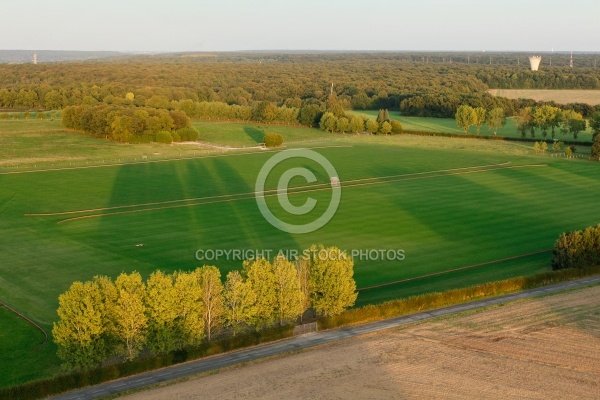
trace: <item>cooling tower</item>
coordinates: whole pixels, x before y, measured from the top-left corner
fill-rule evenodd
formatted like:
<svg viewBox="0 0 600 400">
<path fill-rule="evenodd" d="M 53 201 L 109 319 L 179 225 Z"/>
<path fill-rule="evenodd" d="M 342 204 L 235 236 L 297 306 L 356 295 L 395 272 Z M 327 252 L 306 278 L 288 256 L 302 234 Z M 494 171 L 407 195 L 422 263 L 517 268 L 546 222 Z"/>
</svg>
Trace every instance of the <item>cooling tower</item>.
<svg viewBox="0 0 600 400">
<path fill-rule="evenodd" d="M 532 56 L 528 59 L 530 60 L 531 70 L 534 71 L 538 71 L 541 60 L 541 56 Z"/>
</svg>

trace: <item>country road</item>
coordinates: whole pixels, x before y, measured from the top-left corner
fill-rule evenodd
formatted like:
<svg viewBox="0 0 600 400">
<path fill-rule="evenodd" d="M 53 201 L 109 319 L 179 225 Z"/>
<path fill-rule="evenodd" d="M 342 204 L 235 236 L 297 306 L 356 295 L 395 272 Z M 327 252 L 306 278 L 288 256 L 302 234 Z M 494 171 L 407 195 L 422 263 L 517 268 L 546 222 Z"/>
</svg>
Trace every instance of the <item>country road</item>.
<svg viewBox="0 0 600 400">
<path fill-rule="evenodd" d="M 307 348 L 361 335 L 398 327 L 439 317 L 490 306 L 586 286 L 600 283 L 600 276 L 594 276 L 573 281 L 556 284 L 496 297 L 395 318 L 356 326 L 308 334 L 276 342 L 185 363 L 120 379 L 65 393 L 51 398 L 64 400 L 71 399 L 96 399 L 117 394 L 122 392 L 217 369 L 289 352 Z"/>
</svg>

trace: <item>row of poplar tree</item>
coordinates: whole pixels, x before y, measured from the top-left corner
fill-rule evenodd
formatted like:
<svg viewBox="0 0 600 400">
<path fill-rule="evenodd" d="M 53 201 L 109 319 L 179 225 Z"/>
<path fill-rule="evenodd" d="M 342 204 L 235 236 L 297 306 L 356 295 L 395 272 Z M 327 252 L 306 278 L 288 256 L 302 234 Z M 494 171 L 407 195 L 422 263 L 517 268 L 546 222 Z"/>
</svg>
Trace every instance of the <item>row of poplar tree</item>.
<svg viewBox="0 0 600 400">
<path fill-rule="evenodd" d="M 292 262 L 280 255 L 272 262 L 261 258 L 245 261 L 241 272 L 235 270 L 228 273 L 223 285 L 219 269 L 214 266 L 204 266 L 190 272 L 180 271 L 169 274 L 159 271 L 152 273 L 145 282 L 139 273 L 123 273 L 113 280 L 105 276 L 97 276 L 91 281 L 73 283 L 67 291 L 59 296 L 58 321 L 54 325 L 52 332 L 59 356 L 67 367 L 91 367 L 108 360 L 133 359 L 143 352 L 161 354 L 210 341 L 217 337 L 234 336 L 242 332 L 295 323 L 309 308 L 324 316 L 336 315 L 354 304 L 357 297 L 356 286 L 353 276 L 353 260 L 345 257 L 325 257 L 321 255 L 342 254 L 338 249 L 314 245 L 302 254 L 307 255 Z"/>
</svg>

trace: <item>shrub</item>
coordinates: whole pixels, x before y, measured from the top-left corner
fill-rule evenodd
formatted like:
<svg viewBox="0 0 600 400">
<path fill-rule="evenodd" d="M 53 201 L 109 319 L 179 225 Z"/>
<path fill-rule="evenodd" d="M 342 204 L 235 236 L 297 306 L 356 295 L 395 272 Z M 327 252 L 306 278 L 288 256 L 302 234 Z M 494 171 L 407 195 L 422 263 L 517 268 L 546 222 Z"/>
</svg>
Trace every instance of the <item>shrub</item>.
<svg viewBox="0 0 600 400">
<path fill-rule="evenodd" d="M 591 149 L 591 157 L 595 160 L 600 160 L 600 135 L 597 135 L 595 139 Z"/>
<path fill-rule="evenodd" d="M 171 132 L 173 142 L 181 142 L 182 140 L 180 135 L 178 131 L 175 131 Z"/>
<path fill-rule="evenodd" d="M 156 135 L 156 141 L 157 143 L 170 144 L 173 142 L 173 138 L 170 131 L 159 131 Z"/>
<path fill-rule="evenodd" d="M 395 120 L 392 120 L 391 123 L 391 128 L 392 126 L 391 133 L 394 134 L 398 134 L 402 133 L 403 128 L 400 122 Z"/>
<path fill-rule="evenodd" d="M 273 147 L 278 147 L 282 145 L 284 140 L 282 135 L 277 133 L 268 133 L 264 135 L 264 139 L 263 139 L 265 146 L 270 148 Z"/>
<path fill-rule="evenodd" d="M 5 119 L 3 120 L 9 119 L 9 114 L 7 113 L 0 113 L 0 119 Z"/>
<path fill-rule="evenodd" d="M 198 130 L 192 127 L 186 127 L 176 131 L 179 135 L 181 139 L 181 141 L 194 141 L 198 140 L 199 136 L 199 134 Z"/>
<path fill-rule="evenodd" d="M 128 143 L 133 144 L 140 144 L 151 143 L 156 141 L 156 134 L 150 131 L 146 131 L 141 135 L 133 135 L 128 138 Z"/>
</svg>

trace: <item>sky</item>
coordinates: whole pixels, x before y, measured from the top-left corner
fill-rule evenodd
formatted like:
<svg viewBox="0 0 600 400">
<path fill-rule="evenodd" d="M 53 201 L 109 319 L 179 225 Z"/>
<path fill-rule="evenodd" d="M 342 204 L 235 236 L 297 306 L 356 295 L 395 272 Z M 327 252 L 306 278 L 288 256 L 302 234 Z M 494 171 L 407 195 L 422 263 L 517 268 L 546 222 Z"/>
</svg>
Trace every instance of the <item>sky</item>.
<svg viewBox="0 0 600 400">
<path fill-rule="evenodd" d="M 318 50 L 453 51 L 600 51 L 600 0 L 501 0 L 411 0 L 379 0 L 375 1 L 341 0 L 220 0 L 216 1 L 194 0 L 0 0 L 0 50 L 73 50 L 158 52 L 271 50 Z"/>
</svg>

